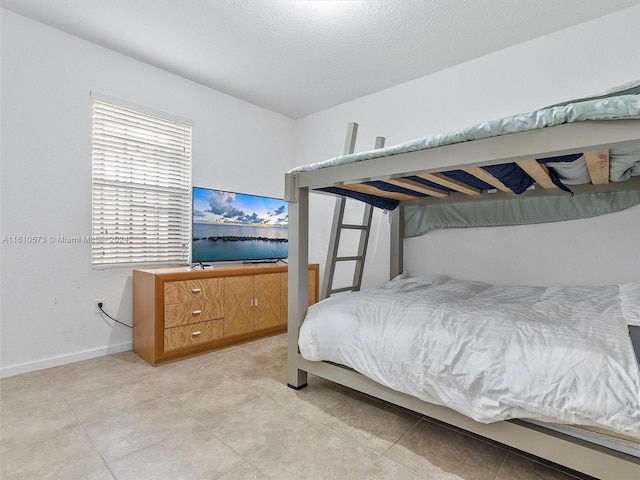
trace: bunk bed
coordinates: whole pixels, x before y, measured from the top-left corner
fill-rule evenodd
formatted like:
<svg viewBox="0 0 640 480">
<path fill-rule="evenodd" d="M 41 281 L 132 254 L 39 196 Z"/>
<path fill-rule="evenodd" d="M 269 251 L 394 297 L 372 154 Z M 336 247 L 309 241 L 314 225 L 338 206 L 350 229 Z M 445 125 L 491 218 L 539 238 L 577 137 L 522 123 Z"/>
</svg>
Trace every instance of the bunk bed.
<svg viewBox="0 0 640 480">
<path fill-rule="evenodd" d="M 285 197 L 289 204 L 289 260 L 288 385 L 295 389 L 305 387 L 308 372 L 485 437 L 594 476 L 615 479 L 640 478 L 640 365 L 628 336 L 627 325 L 640 326 L 640 282 L 604 287 L 567 287 L 551 289 L 517 286 L 498 289 L 480 282 L 464 282 L 442 276 L 406 279 L 403 272 L 402 238 L 445 226 L 469 226 L 485 204 L 484 212 L 500 211 L 500 219 L 491 214 L 484 222 L 501 225 L 580 218 L 640 205 L 640 81 L 597 96 L 574 100 L 444 134 L 422 138 L 396 146 L 347 155 L 293 169 L 285 175 Z M 390 267 L 391 282 L 377 289 L 338 295 L 306 308 L 310 190 L 347 196 L 392 212 Z M 557 399 L 570 398 L 561 383 L 564 377 L 583 382 L 587 377 L 576 377 L 576 366 L 591 355 L 596 362 L 584 369 L 595 375 L 586 381 L 610 385 L 616 391 L 600 395 L 606 410 L 581 412 L 582 405 L 544 404 L 548 392 L 536 390 L 536 379 L 515 381 L 521 390 L 508 400 L 503 379 L 528 371 L 518 360 L 536 358 L 572 358 L 568 369 L 556 368 L 555 388 L 561 385 Z M 529 350 L 531 338 L 522 338 L 527 349 L 509 349 L 511 371 L 487 362 L 486 351 L 494 335 L 496 318 L 518 337 L 532 322 L 550 327 L 540 344 L 550 345 L 557 336 L 557 350 Z M 480 383 L 489 391 L 501 391 L 498 399 L 472 395 Z M 384 339 L 404 337 L 402 352 L 392 351 Z M 417 324 L 409 319 L 426 317 L 426 309 L 435 315 L 435 320 Z M 492 384 L 485 372 L 498 370 L 499 383 Z M 542 317 L 530 319 L 523 314 L 542 309 Z M 583 335 L 582 343 L 562 333 Z M 363 344 L 362 350 L 348 354 L 355 344 Z M 372 306 L 375 299 L 381 299 L 381 307 Z M 525 406 L 540 405 L 535 412 Z M 597 369 L 606 363 L 612 370 Z M 358 335 L 368 337 L 368 345 Z"/>
</svg>

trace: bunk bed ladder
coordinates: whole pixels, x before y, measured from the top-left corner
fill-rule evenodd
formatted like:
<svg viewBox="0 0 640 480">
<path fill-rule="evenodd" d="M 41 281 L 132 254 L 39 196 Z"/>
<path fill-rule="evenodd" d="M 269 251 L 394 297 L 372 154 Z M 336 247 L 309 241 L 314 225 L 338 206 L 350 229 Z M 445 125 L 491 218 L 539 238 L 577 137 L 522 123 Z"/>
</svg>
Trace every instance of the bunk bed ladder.
<svg viewBox="0 0 640 480">
<path fill-rule="evenodd" d="M 370 231 L 373 212 L 373 207 L 369 204 L 365 205 L 362 224 L 344 224 L 344 214 L 346 202 L 346 197 L 340 195 L 336 200 L 326 265 L 321 292 L 321 299 L 328 298 L 331 294 L 349 291 L 356 291 L 360 290 Z M 341 234 L 343 230 L 356 230 L 360 232 L 358 248 L 355 256 L 338 256 Z M 333 288 L 335 269 L 337 262 L 354 262 L 354 274 L 351 286 L 337 288 Z M 347 133 L 344 154 L 354 153 L 358 124 L 354 123 L 349 123 Z M 385 139 L 377 136 L 375 148 L 383 148 Z"/>
</svg>

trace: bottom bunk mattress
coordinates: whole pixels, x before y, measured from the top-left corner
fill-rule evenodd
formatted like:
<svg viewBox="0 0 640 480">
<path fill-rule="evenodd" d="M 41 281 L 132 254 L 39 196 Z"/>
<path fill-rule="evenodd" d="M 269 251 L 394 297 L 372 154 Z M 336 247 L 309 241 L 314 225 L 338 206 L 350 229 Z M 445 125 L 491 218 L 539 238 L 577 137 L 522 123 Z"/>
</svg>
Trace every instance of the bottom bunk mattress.
<svg viewBox="0 0 640 480">
<path fill-rule="evenodd" d="M 313 361 L 328 361 L 349 367 L 383 385 L 434 404 L 446 406 L 483 423 L 518 418 L 602 428 L 640 439 L 640 371 L 628 333 L 628 324 L 640 324 L 640 283 L 604 286 L 531 287 L 527 286 L 497 287 L 479 282 L 455 280 L 443 275 L 415 278 L 398 278 L 383 287 L 350 294 L 338 294 L 310 307 L 300 330 L 299 347 L 302 358 Z"/>
</svg>

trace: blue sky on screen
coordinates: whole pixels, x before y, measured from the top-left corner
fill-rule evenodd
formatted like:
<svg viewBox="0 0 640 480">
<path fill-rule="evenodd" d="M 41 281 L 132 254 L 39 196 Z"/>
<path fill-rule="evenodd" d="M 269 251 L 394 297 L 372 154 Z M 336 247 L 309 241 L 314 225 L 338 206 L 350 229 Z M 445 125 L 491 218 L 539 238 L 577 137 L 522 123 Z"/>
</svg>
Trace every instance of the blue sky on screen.
<svg viewBox="0 0 640 480">
<path fill-rule="evenodd" d="M 194 222 L 201 223 L 230 224 L 273 226 L 286 226 L 288 221 L 287 203 L 280 199 L 194 187 L 193 192 L 193 214 Z"/>
</svg>

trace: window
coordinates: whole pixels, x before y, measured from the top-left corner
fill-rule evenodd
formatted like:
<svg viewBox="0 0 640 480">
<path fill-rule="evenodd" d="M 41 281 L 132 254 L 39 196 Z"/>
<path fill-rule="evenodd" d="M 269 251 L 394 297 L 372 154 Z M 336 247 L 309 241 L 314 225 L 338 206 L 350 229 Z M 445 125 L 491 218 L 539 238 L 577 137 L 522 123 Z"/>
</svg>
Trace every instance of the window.
<svg viewBox="0 0 640 480">
<path fill-rule="evenodd" d="M 190 242 L 191 174 L 191 125 L 115 105 L 93 98 L 92 149 L 92 265 L 97 268 L 143 264 L 172 264 L 185 262 Z"/>
</svg>

